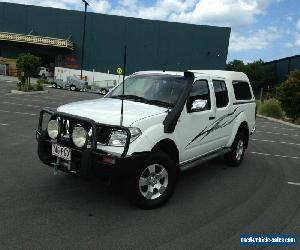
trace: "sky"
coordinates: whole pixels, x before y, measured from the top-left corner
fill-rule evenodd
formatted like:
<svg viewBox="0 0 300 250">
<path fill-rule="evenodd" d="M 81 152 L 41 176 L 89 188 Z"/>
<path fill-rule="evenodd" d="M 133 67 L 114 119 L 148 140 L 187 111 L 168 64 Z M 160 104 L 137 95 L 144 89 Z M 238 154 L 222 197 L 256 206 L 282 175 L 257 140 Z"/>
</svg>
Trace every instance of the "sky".
<svg viewBox="0 0 300 250">
<path fill-rule="evenodd" d="M 90 0 L 88 10 L 92 12 L 141 18 L 166 21 L 218 26 L 225 27 L 231 27 L 231 34 L 227 61 L 238 59 L 248 63 L 260 59 L 267 61 L 300 54 L 300 0 L 139 0 Z M 77 10 L 83 10 L 83 4 L 81 0 L 4 0 L 0 2 L 8 2 Z"/>
</svg>

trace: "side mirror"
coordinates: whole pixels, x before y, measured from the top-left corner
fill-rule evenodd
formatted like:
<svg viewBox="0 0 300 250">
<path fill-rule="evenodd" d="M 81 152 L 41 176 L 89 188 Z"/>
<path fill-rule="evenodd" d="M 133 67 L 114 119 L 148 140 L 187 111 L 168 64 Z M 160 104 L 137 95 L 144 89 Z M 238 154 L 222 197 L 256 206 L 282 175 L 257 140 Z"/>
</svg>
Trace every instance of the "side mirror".
<svg viewBox="0 0 300 250">
<path fill-rule="evenodd" d="M 194 100 L 191 106 L 191 112 L 195 112 L 204 110 L 207 104 L 207 100 L 199 99 L 195 99 L 197 100 Z"/>
</svg>

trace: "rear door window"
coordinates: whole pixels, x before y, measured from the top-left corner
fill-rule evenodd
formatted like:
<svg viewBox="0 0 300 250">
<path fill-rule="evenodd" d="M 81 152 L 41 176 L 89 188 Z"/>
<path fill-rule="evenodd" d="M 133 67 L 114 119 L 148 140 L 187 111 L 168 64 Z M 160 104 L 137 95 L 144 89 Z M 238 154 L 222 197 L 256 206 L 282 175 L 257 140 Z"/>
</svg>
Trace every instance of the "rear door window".
<svg viewBox="0 0 300 250">
<path fill-rule="evenodd" d="M 221 80 L 213 80 L 213 83 L 216 100 L 216 107 L 219 108 L 226 107 L 229 101 L 228 97 L 228 93 L 225 82 Z"/>
<path fill-rule="evenodd" d="M 233 86 L 236 99 L 237 100 L 248 100 L 252 99 L 252 96 L 249 84 L 248 82 L 240 81 L 233 81 Z"/>
</svg>

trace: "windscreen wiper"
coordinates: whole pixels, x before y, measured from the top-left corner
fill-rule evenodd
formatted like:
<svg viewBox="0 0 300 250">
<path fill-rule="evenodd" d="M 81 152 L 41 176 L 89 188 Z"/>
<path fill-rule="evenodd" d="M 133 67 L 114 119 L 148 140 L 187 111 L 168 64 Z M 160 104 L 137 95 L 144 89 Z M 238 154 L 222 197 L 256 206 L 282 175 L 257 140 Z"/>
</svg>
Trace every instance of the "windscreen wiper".
<svg viewBox="0 0 300 250">
<path fill-rule="evenodd" d="M 133 100 L 146 102 L 148 100 L 144 98 L 139 96 L 133 95 L 117 95 L 115 96 L 111 96 L 111 98 L 118 98 L 131 99 Z"/>
<path fill-rule="evenodd" d="M 110 97 L 113 98 L 121 98 L 133 100 L 149 104 L 153 104 L 159 106 L 170 107 L 174 107 L 174 104 L 173 104 L 158 100 L 150 100 L 139 96 L 133 95 L 118 95 Z"/>
<path fill-rule="evenodd" d="M 170 107 L 174 107 L 174 104 L 158 100 L 148 100 L 147 98 L 147 103 L 150 104 L 159 105 L 157 106 L 162 106 L 167 107 L 165 106 Z"/>
</svg>

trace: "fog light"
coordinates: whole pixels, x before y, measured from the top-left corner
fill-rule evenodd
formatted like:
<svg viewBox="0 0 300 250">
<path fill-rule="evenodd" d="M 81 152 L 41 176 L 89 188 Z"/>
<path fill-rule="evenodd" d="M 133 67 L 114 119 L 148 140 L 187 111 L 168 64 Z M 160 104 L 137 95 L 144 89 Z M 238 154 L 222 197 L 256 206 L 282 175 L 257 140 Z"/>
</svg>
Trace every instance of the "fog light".
<svg viewBox="0 0 300 250">
<path fill-rule="evenodd" d="M 78 125 L 73 128 L 72 137 L 73 142 L 76 147 L 81 148 L 85 146 L 87 142 L 87 135 L 88 135 L 85 129 L 82 127 Z"/>
<path fill-rule="evenodd" d="M 59 133 L 59 125 L 57 121 L 55 120 L 50 120 L 47 127 L 47 131 L 50 138 L 54 140 L 55 139 L 56 139 Z"/>
</svg>

